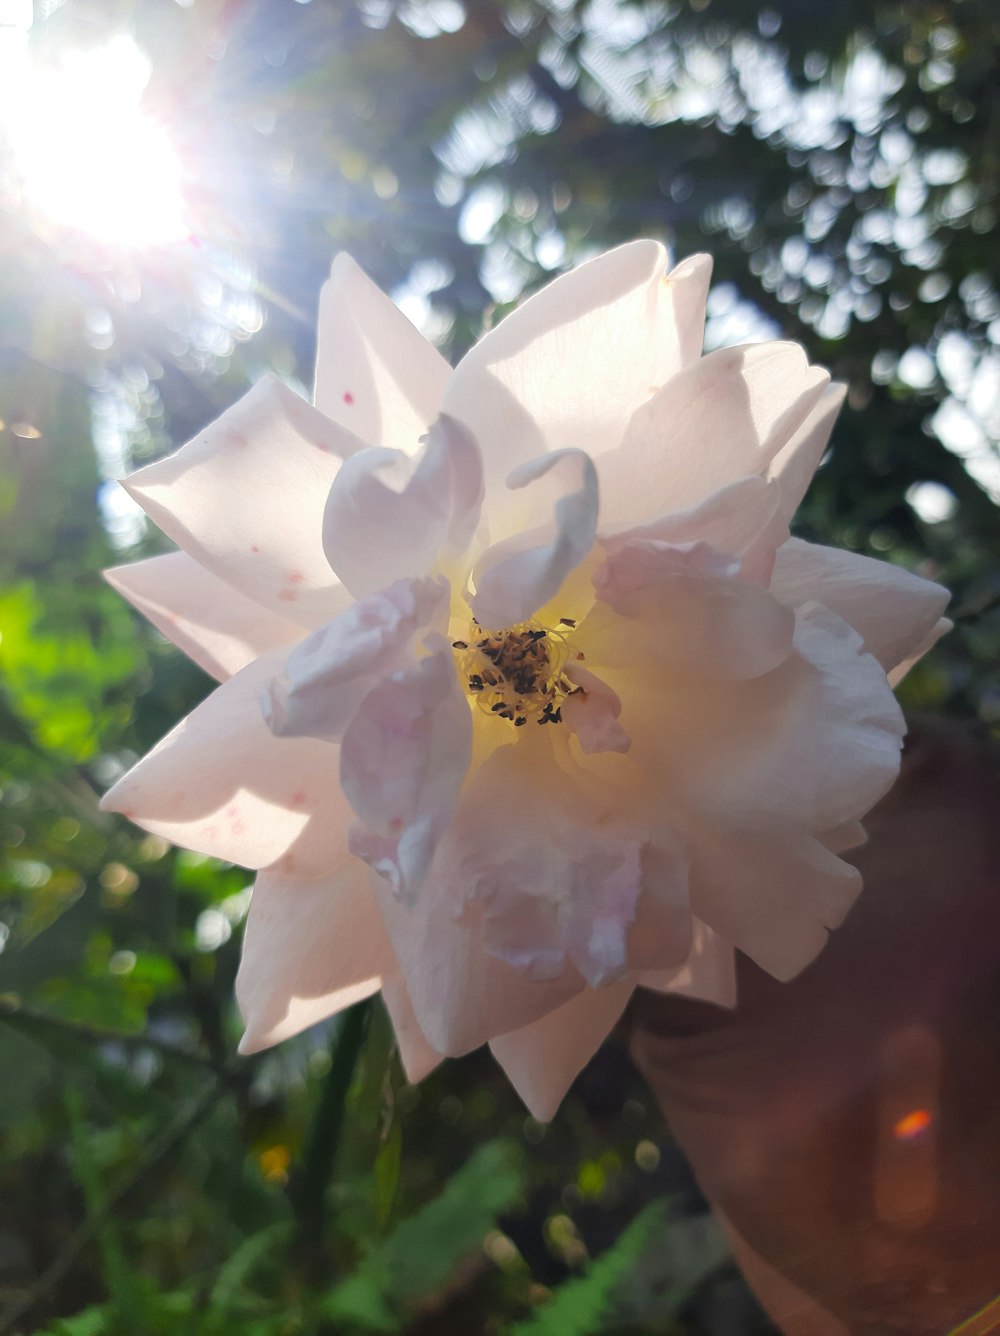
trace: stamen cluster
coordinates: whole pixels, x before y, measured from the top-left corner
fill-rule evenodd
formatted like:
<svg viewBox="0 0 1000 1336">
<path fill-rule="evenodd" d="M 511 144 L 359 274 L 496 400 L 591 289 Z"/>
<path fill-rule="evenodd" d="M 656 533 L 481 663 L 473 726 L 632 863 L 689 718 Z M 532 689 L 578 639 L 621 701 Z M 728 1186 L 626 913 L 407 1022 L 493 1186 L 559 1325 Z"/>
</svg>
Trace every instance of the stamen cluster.
<svg viewBox="0 0 1000 1336">
<path fill-rule="evenodd" d="M 453 641 L 453 649 L 460 652 L 459 672 L 481 709 L 522 727 L 533 717 L 539 725 L 561 723 L 561 704 L 579 689 L 563 671 L 571 652 L 564 635 L 576 625 L 573 619 L 561 618 L 560 629 L 548 628 L 533 622 L 522 623 L 500 631 L 486 631 L 473 619 L 471 639 Z M 582 652 L 574 656 L 582 660 Z"/>
</svg>

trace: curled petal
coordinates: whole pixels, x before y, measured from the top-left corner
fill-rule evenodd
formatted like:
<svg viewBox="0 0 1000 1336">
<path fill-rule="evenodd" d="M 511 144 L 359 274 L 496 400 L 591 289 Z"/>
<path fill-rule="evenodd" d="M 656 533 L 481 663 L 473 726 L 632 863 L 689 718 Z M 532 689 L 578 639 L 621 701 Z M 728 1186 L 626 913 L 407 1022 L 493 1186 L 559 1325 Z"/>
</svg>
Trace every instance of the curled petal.
<svg viewBox="0 0 1000 1336">
<path fill-rule="evenodd" d="M 257 660 L 219 687 L 103 796 L 102 809 L 120 812 L 138 825 L 181 846 L 256 869 L 279 863 L 281 870 L 308 876 L 324 876 L 342 855 L 352 814 L 337 785 L 338 749 L 333 744 L 306 739 L 277 739 L 270 733 L 260 712 L 259 699 L 263 687 L 280 666 L 282 650 Z"/>
<path fill-rule="evenodd" d="M 342 788 L 362 824 L 351 829 L 350 848 L 389 881 L 395 892 L 411 897 L 420 889 L 442 832 L 446 828 L 470 761 L 472 725 L 469 707 L 457 684 L 451 653 L 444 642 L 429 641 L 432 651 L 415 665 L 399 671 L 379 682 L 366 696 L 344 735 L 341 758 Z"/>
<path fill-rule="evenodd" d="M 467 423 L 482 445 L 491 481 L 498 485 L 513 463 L 543 451 L 575 447 L 594 455 L 619 443 L 633 410 L 680 369 L 697 360 L 701 350 L 705 301 L 712 264 L 707 256 L 691 257 L 665 276 L 666 254 L 658 242 L 640 241 L 614 249 L 560 277 L 525 302 L 486 335 L 458 365 L 445 391 L 445 410 Z M 491 492 L 491 521 L 495 518 Z"/>
<path fill-rule="evenodd" d="M 444 389 L 451 371 L 446 361 L 348 255 L 340 254 L 334 260 L 330 278 L 320 293 L 314 402 L 319 410 L 369 444 L 415 453 L 421 438 L 439 412 Z"/>
<path fill-rule="evenodd" d="M 779 549 L 770 586 L 775 596 L 792 607 L 811 601 L 819 602 L 853 626 L 863 637 L 865 650 L 875 656 L 887 672 L 930 647 L 938 637 L 941 615 L 951 596 L 945 588 L 890 563 L 842 550 L 791 539 Z"/>
<path fill-rule="evenodd" d="M 542 1122 L 551 1120 L 573 1081 L 597 1050 L 623 1014 L 635 986 L 634 980 L 625 979 L 601 989 L 585 989 L 560 1007 L 532 1023 L 491 1040 L 490 1047 L 533 1117 Z"/>
<path fill-rule="evenodd" d="M 814 834 L 862 817 L 889 788 L 898 771 L 904 720 L 879 663 L 864 651 L 860 636 L 841 619 L 817 604 L 797 610 L 793 653 L 773 672 L 741 682 L 719 682 L 706 677 L 630 674 L 623 720 L 633 739 L 631 757 L 663 788 L 665 799 L 689 811 L 709 814 L 717 829 L 773 835 Z"/>
<path fill-rule="evenodd" d="M 339 739 L 376 679 L 403 668 L 415 636 L 436 621 L 447 609 L 449 590 L 444 579 L 400 579 L 385 589 L 360 600 L 326 626 L 308 636 L 290 655 L 281 674 L 274 678 L 262 698 L 262 710 L 269 727 L 277 736 Z"/>
<path fill-rule="evenodd" d="M 343 460 L 363 445 L 272 376 L 267 376 L 221 417 L 179 451 L 134 473 L 122 484 L 161 529 L 202 566 L 272 612 L 306 627 L 317 626 L 343 609 L 344 594 L 324 554 L 320 539 L 325 499 Z"/>
<path fill-rule="evenodd" d="M 598 600 L 580 632 L 591 665 L 628 667 L 635 662 L 653 664 L 666 670 L 716 679 L 742 680 L 758 677 L 775 669 L 791 654 L 795 614 L 760 586 L 733 578 L 734 563 L 701 544 L 683 548 L 646 540 L 630 542 L 612 552 L 593 577 Z"/>
<path fill-rule="evenodd" d="M 180 550 L 104 571 L 106 580 L 190 658 L 217 680 L 225 680 L 261 655 L 302 638 L 303 628 L 266 609 L 216 577 Z"/>
<path fill-rule="evenodd" d="M 265 871 L 257 876 L 244 938 L 241 962 L 236 982 L 236 996 L 246 1027 L 239 1051 L 250 1054 L 271 1046 L 377 992 L 383 977 L 398 970 L 363 865 L 342 855 L 338 871 L 317 881 Z"/>
<path fill-rule="evenodd" d="M 859 871 L 841 860 L 818 840 L 807 837 L 760 839 L 750 836 L 727 838 L 715 830 L 692 840 L 691 900 L 694 913 L 776 978 L 787 982 L 814 960 L 824 946 L 830 929 L 839 927 L 861 888 Z"/>
<path fill-rule="evenodd" d="M 517 490 L 550 475 L 561 490 L 554 508 L 555 535 L 551 541 L 529 546 L 538 535 L 530 534 L 500 543 L 488 551 L 474 574 L 476 593 L 466 596 L 478 622 L 484 627 L 501 628 L 525 621 L 558 592 L 568 574 L 587 556 L 593 545 L 598 509 L 597 479 L 593 463 L 582 451 L 569 449 L 542 456 L 518 468 L 508 477 L 508 486 Z"/>
<path fill-rule="evenodd" d="M 796 344 L 774 342 L 715 351 L 681 372 L 634 414 L 621 446 L 597 457 L 604 523 L 647 521 L 664 512 L 693 507 L 728 483 L 764 472 L 771 460 L 799 428 L 821 396 L 829 380 L 828 372 L 809 365 L 802 349 Z"/>
<path fill-rule="evenodd" d="M 579 689 L 568 696 L 561 706 L 562 721 L 576 737 L 583 751 L 589 754 L 606 751 L 627 752 L 630 745 L 629 736 L 618 721 L 621 710 L 621 701 L 615 692 L 598 677 L 576 664 L 570 664 L 564 673 Z"/>
<path fill-rule="evenodd" d="M 466 548 L 478 524 L 483 492 L 482 463 L 478 447 L 468 431 L 452 419 L 441 417 L 434 425 L 420 453 L 414 456 L 382 448 L 363 450 L 345 462 L 330 491 L 323 520 L 323 544 L 329 563 L 354 596 L 360 598 L 408 575 L 431 573 L 441 560 L 447 560 Z"/>
</svg>

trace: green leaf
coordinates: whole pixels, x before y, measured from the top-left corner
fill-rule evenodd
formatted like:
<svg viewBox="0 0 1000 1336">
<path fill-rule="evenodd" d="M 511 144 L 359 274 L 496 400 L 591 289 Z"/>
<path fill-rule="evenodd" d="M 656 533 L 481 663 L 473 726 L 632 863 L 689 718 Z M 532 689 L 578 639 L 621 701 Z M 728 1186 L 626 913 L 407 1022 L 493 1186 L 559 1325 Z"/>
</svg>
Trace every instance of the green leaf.
<svg viewBox="0 0 1000 1336">
<path fill-rule="evenodd" d="M 83 1193 L 89 1219 L 93 1223 L 102 1261 L 104 1281 L 111 1297 L 111 1310 L 127 1331 L 141 1330 L 144 1325 L 144 1288 L 141 1278 L 129 1267 L 118 1222 L 105 1208 L 106 1187 L 88 1128 L 83 1101 L 77 1088 L 71 1085 L 65 1091 L 65 1106 L 68 1117 L 73 1168 Z"/>
<path fill-rule="evenodd" d="M 603 1330 L 603 1320 L 611 1306 L 616 1288 L 629 1276 L 655 1235 L 668 1231 L 668 1207 L 665 1202 L 655 1201 L 646 1207 L 632 1222 L 612 1247 L 595 1260 L 584 1275 L 563 1284 L 541 1311 L 512 1329 L 511 1336 L 590 1336 Z M 689 1282 L 685 1287 L 684 1298 L 693 1287 Z M 713 1254 L 712 1269 L 718 1262 Z"/>
<path fill-rule="evenodd" d="M 442 1193 L 397 1227 L 362 1263 L 355 1274 L 334 1290 L 322 1304 L 327 1317 L 356 1323 L 374 1331 L 397 1332 L 407 1303 L 436 1292 L 451 1279 L 462 1260 L 478 1247 L 501 1214 L 515 1208 L 524 1197 L 525 1167 L 519 1149 L 510 1143 L 496 1140 L 479 1149 L 447 1183 Z"/>
<path fill-rule="evenodd" d="M 290 1235 L 290 1227 L 287 1221 L 282 1220 L 261 1230 L 244 1240 L 220 1269 L 211 1293 L 205 1322 L 224 1320 L 235 1302 L 242 1297 L 247 1282 L 254 1272 L 277 1248 L 281 1248 L 287 1241 Z M 218 1329 L 221 1333 L 225 1328 L 219 1325 Z"/>
<path fill-rule="evenodd" d="M 376 1213 L 379 1224 L 383 1226 L 389 1217 L 396 1195 L 400 1172 L 402 1152 L 402 1128 L 400 1120 L 397 1116 L 391 1122 L 386 1139 L 380 1148 L 375 1160 L 374 1168 Z"/>
<path fill-rule="evenodd" d="M 107 1308 L 102 1305 L 98 1307 L 89 1308 L 72 1317 L 60 1319 L 51 1326 L 37 1333 L 36 1336 L 104 1336 L 109 1330 L 108 1324 L 109 1314 Z"/>
</svg>

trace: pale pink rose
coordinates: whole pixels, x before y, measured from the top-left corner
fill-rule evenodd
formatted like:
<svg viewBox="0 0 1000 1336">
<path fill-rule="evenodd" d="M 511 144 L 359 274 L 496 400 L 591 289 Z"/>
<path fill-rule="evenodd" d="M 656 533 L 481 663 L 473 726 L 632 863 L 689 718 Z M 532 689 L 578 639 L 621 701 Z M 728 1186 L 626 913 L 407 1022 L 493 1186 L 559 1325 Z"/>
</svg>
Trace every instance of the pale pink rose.
<svg viewBox="0 0 1000 1336">
<path fill-rule="evenodd" d="M 667 275 L 661 246 L 637 241 L 561 276 L 488 333 L 453 370 L 347 257 L 339 257 L 321 297 L 315 406 L 269 377 L 177 454 L 138 472 L 124 485 L 182 550 L 110 572 L 110 581 L 180 647 L 224 683 L 108 793 L 104 804 L 175 843 L 259 870 L 237 986 L 248 1053 L 274 1043 L 382 988 L 410 1079 L 487 1041 L 533 1113 L 549 1119 L 573 1078 L 615 1024 L 636 985 L 732 1004 L 735 948 L 784 981 L 810 964 L 859 892 L 858 873 L 837 855 L 864 840 L 860 820 L 895 779 L 904 724 L 888 681 L 940 635 L 947 592 L 895 566 L 789 538 L 788 524 L 824 451 L 843 392 L 792 343 L 771 342 L 700 355 L 710 261 L 690 258 Z"/>
</svg>

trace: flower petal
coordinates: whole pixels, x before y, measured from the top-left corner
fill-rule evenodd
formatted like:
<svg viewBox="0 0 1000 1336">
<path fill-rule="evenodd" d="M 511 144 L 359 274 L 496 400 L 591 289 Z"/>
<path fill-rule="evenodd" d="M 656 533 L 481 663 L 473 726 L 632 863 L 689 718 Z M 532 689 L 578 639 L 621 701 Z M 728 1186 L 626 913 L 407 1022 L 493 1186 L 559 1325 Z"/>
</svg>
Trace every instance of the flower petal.
<svg viewBox="0 0 1000 1336">
<path fill-rule="evenodd" d="M 339 740 L 375 680 L 404 667 L 414 637 L 447 611 L 449 590 L 444 579 L 403 579 L 359 601 L 296 647 L 287 660 L 283 672 L 272 680 L 262 700 L 262 710 L 272 732 L 281 737 L 313 737 Z"/>
<path fill-rule="evenodd" d="M 633 541 L 647 539 L 678 545 L 701 543 L 729 556 L 740 556 L 769 529 L 777 512 L 780 498 L 778 486 L 754 475 L 727 484 L 687 509 L 666 512 L 641 524 L 623 523 L 602 528 L 598 538 L 602 546 L 612 552 Z"/>
<path fill-rule="evenodd" d="M 134 473 L 122 484 L 162 530 L 204 567 L 274 613 L 310 628 L 343 610 L 344 594 L 325 557 L 321 543 L 322 517 L 327 494 L 343 460 L 363 444 L 324 416 L 272 376 L 267 376 L 223 415 L 179 451 Z"/>
<path fill-rule="evenodd" d="M 389 1013 L 398 1047 L 401 1061 L 407 1080 L 411 1083 L 422 1081 L 442 1060 L 443 1055 L 431 1046 L 419 1025 L 402 975 L 398 972 L 393 976 L 383 978 L 382 987 L 384 1002 Z"/>
<path fill-rule="evenodd" d="M 483 948 L 535 981 L 560 977 L 570 961 L 594 988 L 624 974 L 628 965 L 627 939 L 642 887 L 642 852 L 645 841 L 624 825 L 619 812 L 620 796 L 612 787 L 585 789 L 555 765 L 546 737 L 527 735 L 514 744 L 499 746 L 476 771 L 464 791 L 434 876 L 442 894 L 454 894 L 453 909 L 459 915 L 474 903 L 484 907 Z"/>
<path fill-rule="evenodd" d="M 457 684 L 451 650 L 439 637 L 427 641 L 431 652 L 419 662 L 380 681 L 366 697 L 344 735 L 341 753 L 341 780 L 344 792 L 362 824 L 351 829 L 350 848 L 389 881 L 396 893 L 410 897 L 418 892 L 431 862 L 438 839 L 447 826 L 471 758 L 472 722 L 468 702 Z"/>
<path fill-rule="evenodd" d="M 623 700 L 623 723 L 633 739 L 630 760 L 662 788 L 663 801 L 688 811 L 707 814 L 721 832 L 741 830 L 766 835 L 813 834 L 862 817 L 887 790 L 897 775 L 904 720 L 879 663 L 864 652 L 860 636 L 836 615 L 815 603 L 797 611 L 794 653 L 772 673 L 737 683 L 661 673 L 645 676 L 638 669 L 620 679 L 601 665 Z"/>
<path fill-rule="evenodd" d="M 692 922 L 693 936 L 691 950 L 685 963 L 678 968 L 666 971 L 644 971 L 637 977 L 640 984 L 655 991 L 669 993 L 674 992 L 694 999 L 732 1008 L 737 1002 L 737 986 L 734 948 L 728 941 L 695 916 Z"/>
<path fill-rule="evenodd" d="M 276 651 L 253 662 L 221 686 L 108 791 L 100 804 L 104 810 L 118 811 L 145 829 L 187 848 L 250 867 L 265 867 L 281 860 L 281 869 L 307 876 L 324 876 L 341 859 L 351 813 L 336 781 L 340 753 L 335 745 L 310 739 L 276 739 L 267 728 L 259 707 L 260 692 L 281 665 L 284 651 Z"/>
<path fill-rule="evenodd" d="M 507 479 L 509 488 L 520 489 L 551 474 L 560 491 L 554 507 L 555 536 L 549 541 L 530 546 L 538 535 L 532 532 L 498 544 L 488 551 L 474 573 L 476 592 L 466 597 L 480 626 L 499 629 L 527 620 L 557 593 L 569 573 L 589 554 L 593 545 L 598 509 L 597 479 L 593 463 L 582 451 L 568 449 L 545 455 L 518 467 Z"/>
<path fill-rule="evenodd" d="M 752 836 L 727 838 L 716 830 L 689 839 L 691 862 L 690 894 L 693 912 L 777 979 L 787 982 L 813 961 L 826 943 L 828 930 L 839 927 L 861 888 L 860 872 L 830 852 L 819 840 L 805 837 L 764 840 Z"/>
<path fill-rule="evenodd" d="M 461 1056 L 510 1028 L 528 1024 L 580 991 L 584 984 L 576 970 L 566 970 L 559 978 L 535 982 L 526 988 L 523 974 L 484 951 L 484 914 L 476 906 L 459 922 L 454 909 L 465 889 L 460 871 L 448 851 L 440 847 L 433 870 L 433 891 L 409 903 L 396 896 L 384 881 L 376 881 L 375 890 L 393 949 L 398 958 L 419 1026 L 434 1050 L 448 1056 Z"/>
<path fill-rule="evenodd" d="M 867 843 L 868 836 L 864 826 L 860 821 L 847 821 L 827 831 L 820 833 L 817 837 L 826 848 L 833 854 L 839 854 L 862 846 Z"/>
<path fill-rule="evenodd" d="M 766 477 L 777 486 L 781 498 L 780 513 L 785 523 L 789 524 L 804 497 L 827 448 L 834 424 L 846 395 L 847 387 L 839 382 L 826 385 L 820 398 L 794 434 L 769 462 Z"/>
<path fill-rule="evenodd" d="M 323 544 L 330 565 L 355 597 L 362 597 L 408 575 L 432 573 L 440 560 L 447 560 L 466 548 L 478 526 L 483 492 L 482 461 L 476 442 L 461 424 L 443 415 L 434 425 L 422 450 L 416 455 L 380 448 L 361 451 L 345 462 L 333 484 L 323 518 Z"/>
<path fill-rule="evenodd" d="M 888 677 L 890 685 L 894 688 L 901 682 L 912 668 L 937 642 L 943 636 L 953 629 L 954 623 L 948 617 L 941 617 L 923 641 L 904 659 L 889 672 Z"/>
<path fill-rule="evenodd" d="M 950 596 L 945 588 L 890 563 L 846 551 L 792 539 L 779 548 L 770 586 L 776 597 L 792 607 L 811 601 L 819 602 L 853 626 L 863 638 L 865 650 L 874 655 L 888 672 L 925 646 L 938 627 L 940 618 Z"/>
<path fill-rule="evenodd" d="M 711 261 L 707 256 L 691 257 L 665 277 L 666 255 L 659 243 L 641 240 L 615 249 L 556 279 L 516 309 L 483 337 L 458 365 L 445 391 L 444 408 L 469 426 L 485 451 L 488 478 L 497 485 L 513 464 L 543 451 L 577 447 L 592 455 L 618 444 L 634 409 L 681 368 L 696 360 L 700 354 Z"/>
<path fill-rule="evenodd" d="M 618 720 L 621 710 L 621 702 L 616 693 L 597 676 L 572 662 L 563 672 L 579 689 L 568 696 L 561 706 L 562 721 L 576 737 L 582 750 L 588 754 L 607 751 L 628 752 L 631 740 Z"/>
<path fill-rule="evenodd" d="M 490 1042 L 491 1049 L 533 1117 L 542 1122 L 551 1121 L 573 1081 L 597 1050 L 623 1014 L 635 986 L 634 979 L 623 979 L 605 988 L 584 990 L 569 1001 L 531 1024 L 497 1037 Z"/>
<path fill-rule="evenodd" d="M 770 673 L 791 654 L 795 620 L 794 613 L 760 586 L 734 578 L 734 563 L 701 544 L 679 548 L 651 540 L 638 540 L 614 550 L 592 578 L 599 599 L 579 630 L 589 666 L 627 667 L 638 660 L 665 670 L 716 679 L 744 680 Z"/>
<path fill-rule="evenodd" d="M 264 653 L 302 638 L 302 628 L 266 609 L 207 571 L 184 552 L 177 551 L 104 571 L 106 581 L 138 609 L 158 630 L 215 679 L 223 681 Z"/>
<path fill-rule="evenodd" d="M 634 414 L 621 446 L 596 457 L 602 500 L 602 526 L 624 521 L 645 522 L 664 512 L 694 507 L 723 486 L 748 476 L 762 474 L 771 460 L 799 428 L 822 395 L 829 378 L 827 371 L 809 365 L 802 349 L 793 343 L 773 342 L 715 351 L 678 374 Z"/>
<path fill-rule="evenodd" d="M 367 870 L 353 858 L 345 860 L 335 874 L 315 881 L 264 870 L 255 881 L 235 993 L 247 1029 L 239 1047 L 242 1053 L 255 1053 L 295 1034 L 378 991 L 382 977 L 398 970 L 378 910 L 367 881 Z"/>
<path fill-rule="evenodd" d="M 416 452 L 419 440 L 437 415 L 451 369 L 446 361 L 348 255 L 341 253 L 334 259 L 331 274 L 320 295 L 314 401 L 318 409 L 371 445 Z"/>
<path fill-rule="evenodd" d="M 654 831 L 651 839 L 642 852 L 642 890 L 628 938 L 628 961 L 632 971 L 661 971 L 682 966 L 688 958 L 694 943 L 691 909 L 688 888 L 688 861 L 687 852 L 677 834 L 661 822 Z"/>
<path fill-rule="evenodd" d="M 424 896 L 405 906 L 385 888 L 376 889 L 421 1028 L 436 1051 L 457 1055 L 510 1029 L 530 1023 L 580 991 L 585 975 L 596 986 L 627 973 L 628 935 L 642 883 L 642 841 L 620 822 L 620 794 L 611 786 L 583 788 L 555 766 L 548 741 L 540 735 L 498 747 L 467 782 L 451 824 L 439 844 Z"/>
</svg>

